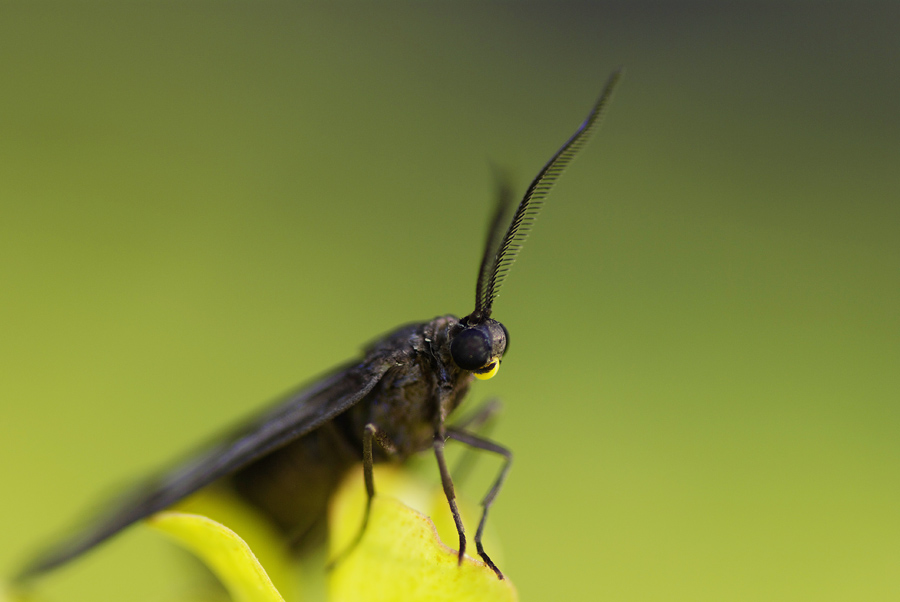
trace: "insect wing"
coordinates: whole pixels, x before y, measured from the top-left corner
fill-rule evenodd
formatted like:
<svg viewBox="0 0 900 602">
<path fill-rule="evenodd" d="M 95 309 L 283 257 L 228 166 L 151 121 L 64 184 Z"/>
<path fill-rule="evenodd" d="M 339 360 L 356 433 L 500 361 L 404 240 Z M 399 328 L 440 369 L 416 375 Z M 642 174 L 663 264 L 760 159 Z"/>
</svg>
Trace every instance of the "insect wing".
<svg viewBox="0 0 900 602">
<path fill-rule="evenodd" d="M 394 362 L 387 354 L 371 352 L 363 361 L 344 366 L 318 382 L 293 394 L 257 419 L 230 434 L 192 459 L 144 483 L 125 495 L 95 521 L 37 558 L 19 573 L 16 581 L 23 581 L 65 563 L 107 539 L 131 524 L 166 508 L 216 480 L 227 475 L 310 432 L 361 401 L 376 385 Z"/>
</svg>

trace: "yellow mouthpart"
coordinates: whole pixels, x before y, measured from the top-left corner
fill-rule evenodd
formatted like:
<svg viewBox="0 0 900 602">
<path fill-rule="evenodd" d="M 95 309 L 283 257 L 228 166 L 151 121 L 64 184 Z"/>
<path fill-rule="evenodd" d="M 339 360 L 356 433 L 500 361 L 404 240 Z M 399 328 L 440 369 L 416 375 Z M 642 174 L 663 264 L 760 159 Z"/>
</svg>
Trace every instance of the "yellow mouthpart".
<svg viewBox="0 0 900 602">
<path fill-rule="evenodd" d="M 495 360 L 484 368 L 479 371 L 472 371 L 475 377 L 481 380 L 487 380 L 491 378 L 496 375 L 499 369 L 500 364 L 500 360 Z"/>
</svg>

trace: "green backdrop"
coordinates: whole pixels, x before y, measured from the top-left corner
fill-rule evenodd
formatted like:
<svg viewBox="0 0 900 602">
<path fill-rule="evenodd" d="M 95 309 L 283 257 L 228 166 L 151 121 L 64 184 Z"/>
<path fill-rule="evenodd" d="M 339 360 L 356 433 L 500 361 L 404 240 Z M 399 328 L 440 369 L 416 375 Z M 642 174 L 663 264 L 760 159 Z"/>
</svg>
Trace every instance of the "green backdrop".
<svg viewBox="0 0 900 602">
<path fill-rule="evenodd" d="M 472 401 L 500 395 L 506 408 L 493 436 L 516 451 L 514 469 L 492 515 L 505 569 L 525 600 L 896 600 L 900 594 L 900 235 L 900 84 L 897 4 L 461 4 L 125 3 L 42 5 L 28 2 L 0 8 L 0 573 L 132 478 L 170 459 L 280 394 L 356 353 L 362 344 L 399 323 L 472 310 L 474 279 L 492 194 L 491 162 L 510 168 L 520 190 L 580 121 L 612 68 L 628 70 L 598 136 L 560 181 L 494 308 L 511 332 L 512 348 L 497 378 L 474 387 Z M 144 529 L 135 529 L 45 582 L 50 599 L 160 600 L 178 590 L 183 558 Z M 477 501 L 497 463 L 488 457 L 462 494 Z"/>
</svg>

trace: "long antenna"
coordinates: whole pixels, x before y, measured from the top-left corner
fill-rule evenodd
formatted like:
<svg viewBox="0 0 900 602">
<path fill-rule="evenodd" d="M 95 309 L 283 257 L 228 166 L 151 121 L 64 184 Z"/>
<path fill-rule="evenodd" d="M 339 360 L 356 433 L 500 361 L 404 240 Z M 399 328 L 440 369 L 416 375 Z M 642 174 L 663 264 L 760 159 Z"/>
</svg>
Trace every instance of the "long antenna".
<svg viewBox="0 0 900 602">
<path fill-rule="evenodd" d="M 515 212 L 502 242 L 494 248 L 508 201 L 504 196 L 505 187 L 501 188 L 498 203 L 492 220 L 476 287 L 476 309 L 465 319 L 470 323 L 478 323 L 490 317 L 493 303 L 506 276 L 520 251 L 549 192 L 559 177 L 587 142 L 597 126 L 617 84 L 624 72 L 620 67 L 610 75 L 602 92 L 584 121 L 541 170 L 532 182 Z"/>
<path fill-rule="evenodd" d="M 488 293 L 486 288 L 496 270 L 496 263 L 498 256 L 498 251 L 501 241 L 500 237 L 504 226 L 507 222 L 509 211 L 513 201 L 513 190 L 508 176 L 495 167 L 494 171 L 497 190 L 496 195 L 497 200 L 489 226 L 476 287 L 476 308 L 481 307 L 488 301 Z"/>
</svg>

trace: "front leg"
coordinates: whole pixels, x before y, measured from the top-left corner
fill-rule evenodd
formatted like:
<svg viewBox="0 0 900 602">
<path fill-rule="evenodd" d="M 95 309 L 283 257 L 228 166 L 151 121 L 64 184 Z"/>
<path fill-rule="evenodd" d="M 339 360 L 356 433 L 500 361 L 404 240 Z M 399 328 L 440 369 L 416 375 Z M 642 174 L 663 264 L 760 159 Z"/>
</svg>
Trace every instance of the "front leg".
<svg viewBox="0 0 900 602">
<path fill-rule="evenodd" d="M 481 503 L 483 508 L 482 515 L 475 537 L 476 548 L 480 557 L 497 574 L 498 578 L 503 579 L 503 575 L 484 550 L 482 543 L 482 537 L 489 510 L 506 478 L 512 462 L 512 451 L 498 444 L 461 429 L 449 428 L 447 432 L 447 437 L 452 438 L 473 448 L 500 454 L 505 460 L 503 466 L 490 490 Z"/>
<path fill-rule="evenodd" d="M 449 504 L 451 511 L 457 530 L 459 538 L 458 564 L 461 565 L 465 554 L 466 540 L 464 527 L 462 521 L 457 505 L 454 487 L 444 454 L 445 436 L 440 432 L 435 432 L 433 445 L 439 468 L 443 489 Z"/>
</svg>

